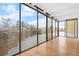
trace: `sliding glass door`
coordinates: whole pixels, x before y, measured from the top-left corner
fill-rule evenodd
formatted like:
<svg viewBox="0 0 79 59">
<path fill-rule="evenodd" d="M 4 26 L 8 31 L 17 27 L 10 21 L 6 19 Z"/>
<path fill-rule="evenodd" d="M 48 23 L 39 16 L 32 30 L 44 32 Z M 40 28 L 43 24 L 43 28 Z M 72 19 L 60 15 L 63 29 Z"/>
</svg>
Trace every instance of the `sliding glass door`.
<svg viewBox="0 0 79 59">
<path fill-rule="evenodd" d="M 38 42 L 39 44 L 45 42 L 46 40 L 46 16 L 42 15 L 44 14 L 38 13 Z"/>
<path fill-rule="evenodd" d="M 21 37 L 22 35 L 21 42 L 21 50 L 23 51 L 33 47 L 37 45 L 37 11 L 34 10 L 22 4 L 21 7 L 22 5 L 21 10 Z"/>
</svg>

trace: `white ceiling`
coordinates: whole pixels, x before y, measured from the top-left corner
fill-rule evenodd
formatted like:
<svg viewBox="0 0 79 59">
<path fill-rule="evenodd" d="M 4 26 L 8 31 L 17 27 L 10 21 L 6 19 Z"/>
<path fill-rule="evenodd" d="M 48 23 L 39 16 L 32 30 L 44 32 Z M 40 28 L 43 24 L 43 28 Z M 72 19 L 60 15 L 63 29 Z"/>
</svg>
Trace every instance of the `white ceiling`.
<svg viewBox="0 0 79 59">
<path fill-rule="evenodd" d="M 58 20 L 64 20 L 72 18 L 79 18 L 79 3 L 38 3 L 34 4 L 36 5 L 42 9 L 46 12 L 50 13 L 51 15 L 56 17 Z"/>
</svg>

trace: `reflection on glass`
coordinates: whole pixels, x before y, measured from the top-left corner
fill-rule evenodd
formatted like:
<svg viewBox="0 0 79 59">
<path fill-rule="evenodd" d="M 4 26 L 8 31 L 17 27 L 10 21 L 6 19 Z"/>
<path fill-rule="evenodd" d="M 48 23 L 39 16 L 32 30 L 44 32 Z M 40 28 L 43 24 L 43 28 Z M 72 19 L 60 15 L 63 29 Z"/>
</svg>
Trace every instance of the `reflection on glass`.
<svg viewBox="0 0 79 59">
<path fill-rule="evenodd" d="M 53 38 L 55 38 L 55 20 L 53 20 Z"/>
<path fill-rule="evenodd" d="M 17 21 L 19 21 L 19 15 L 18 17 L 19 13 L 19 4 L 15 3 L 16 4 L 10 3 L 11 4 L 7 3 L 3 4 L 4 3 L 0 3 L 0 55 L 13 55 L 19 52 L 19 45 L 18 47 L 19 43 L 18 45 L 19 37 L 19 32 L 18 28 Z"/>
<path fill-rule="evenodd" d="M 57 24 L 58 26 L 57 20 L 55 24 L 56 28 L 56 38 L 57 36 L 58 32 L 58 28 Z"/>
<path fill-rule="evenodd" d="M 78 25 L 78 39 L 79 37 L 79 19 L 77 23 Z"/>
<path fill-rule="evenodd" d="M 65 27 L 65 22 L 63 21 L 61 22 L 59 22 L 59 36 L 65 36 L 65 32 L 66 28 L 65 30 L 66 25 Z"/>
<path fill-rule="evenodd" d="M 75 19 L 73 20 L 67 21 L 67 36 L 70 37 L 77 37 L 78 34 L 77 31 L 78 33 L 77 28 L 77 20 Z"/>
<path fill-rule="evenodd" d="M 75 37 L 78 37 L 78 19 L 74 20 L 75 22 Z"/>
<path fill-rule="evenodd" d="M 22 29 L 21 34 L 22 37 L 21 42 L 21 47 L 22 51 L 23 51 L 37 45 L 37 12 L 34 10 L 24 5 L 22 5 L 21 10 L 21 15 L 22 13 L 21 18 L 22 18 L 21 21 L 21 31 Z"/>
<path fill-rule="evenodd" d="M 38 16 L 38 38 L 39 44 L 45 42 L 46 40 L 46 16 L 43 15 L 39 13 Z"/>
<path fill-rule="evenodd" d="M 53 39 L 53 19 L 51 19 L 51 39 Z"/>
<path fill-rule="evenodd" d="M 51 20 L 52 19 L 48 18 L 48 40 L 52 39 L 51 38 Z"/>
<path fill-rule="evenodd" d="M 70 37 L 74 37 L 74 27 L 75 29 L 74 25 L 74 21 L 73 20 L 71 21 L 67 21 L 67 36 Z"/>
</svg>

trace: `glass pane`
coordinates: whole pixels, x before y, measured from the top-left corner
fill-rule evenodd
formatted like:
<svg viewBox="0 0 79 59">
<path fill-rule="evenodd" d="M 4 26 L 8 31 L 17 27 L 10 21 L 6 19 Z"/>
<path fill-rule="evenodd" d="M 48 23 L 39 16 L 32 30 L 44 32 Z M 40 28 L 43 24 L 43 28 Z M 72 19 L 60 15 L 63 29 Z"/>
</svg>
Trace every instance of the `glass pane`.
<svg viewBox="0 0 79 59">
<path fill-rule="evenodd" d="M 75 20 L 75 37 L 78 37 L 78 20 L 79 19 Z"/>
<path fill-rule="evenodd" d="M 78 24 L 77 19 L 75 19 L 73 20 L 67 21 L 67 36 L 70 37 L 78 37 L 78 26 L 77 28 Z"/>
<path fill-rule="evenodd" d="M 17 25 L 17 21 L 19 21 L 19 4 L 15 3 L 16 4 L 10 3 L 4 3 L 6 4 L 0 3 L 0 55 L 13 55 L 19 52 L 19 43 L 18 45 L 19 37 L 19 29 L 18 31 L 19 27 L 18 29 L 19 26 Z"/>
<path fill-rule="evenodd" d="M 51 20 L 52 19 L 48 18 L 48 40 L 52 39 L 51 38 Z"/>
<path fill-rule="evenodd" d="M 38 35 L 39 44 L 45 42 L 46 40 L 46 16 L 43 15 L 39 13 L 38 16 L 38 31 L 39 37 Z"/>
<path fill-rule="evenodd" d="M 78 39 L 79 37 L 79 18 L 78 20 Z"/>
<path fill-rule="evenodd" d="M 55 20 L 53 20 L 53 38 L 55 38 Z"/>
<path fill-rule="evenodd" d="M 75 29 L 74 25 L 74 23 L 75 25 L 74 20 L 70 20 L 72 21 L 67 21 L 67 36 L 70 37 L 74 37 L 74 30 L 75 32 L 74 27 Z"/>
<path fill-rule="evenodd" d="M 53 39 L 53 19 L 51 19 L 51 39 Z"/>
<path fill-rule="evenodd" d="M 21 18 L 22 18 L 21 21 L 22 25 L 21 23 L 21 36 L 22 34 L 21 47 L 22 51 L 23 51 L 37 45 L 37 12 L 34 10 L 24 5 L 22 5 L 21 10 L 22 13 Z"/>
<path fill-rule="evenodd" d="M 57 37 L 58 31 L 58 26 L 57 25 L 58 25 L 56 20 L 56 37 Z"/>
<path fill-rule="evenodd" d="M 61 21 L 63 22 L 59 22 L 59 36 L 65 36 L 65 29 L 66 31 L 65 26 L 65 21 Z"/>
</svg>

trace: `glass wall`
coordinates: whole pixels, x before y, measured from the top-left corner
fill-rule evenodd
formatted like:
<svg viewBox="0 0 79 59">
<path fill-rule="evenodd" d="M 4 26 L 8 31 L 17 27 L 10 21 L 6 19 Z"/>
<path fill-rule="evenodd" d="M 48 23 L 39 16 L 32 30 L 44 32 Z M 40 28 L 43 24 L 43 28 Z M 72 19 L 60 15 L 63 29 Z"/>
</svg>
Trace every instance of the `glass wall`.
<svg viewBox="0 0 79 59">
<path fill-rule="evenodd" d="M 52 39 L 51 38 L 51 20 L 52 19 L 48 18 L 48 40 Z"/>
<path fill-rule="evenodd" d="M 67 37 L 78 37 L 78 26 L 77 28 L 78 25 L 77 20 L 73 19 L 75 20 L 71 20 L 67 21 L 67 28 L 66 26 L 67 30 Z"/>
<path fill-rule="evenodd" d="M 56 20 L 55 24 L 56 28 L 56 34 L 55 34 L 57 38 L 58 32 L 58 24 Z"/>
<path fill-rule="evenodd" d="M 33 9 L 28 7 L 23 4 L 22 3 L 20 7 L 20 4 L 14 3 L 6 4 L 8 3 L 2 4 L 4 3 L 0 3 L 0 55 L 14 55 L 21 52 L 22 51 L 26 50 L 33 47 L 37 45 L 37 43 L 40 44 L 46 41 L 46 16 L 38 12 L 38 20 L 37 17 L 37 11 L 33 10 Z M 47 32 L 48 30 L 48 40 L 53 39 L 51 38 L 55 37 L 55 20 L 53 20 L 49 18 L 48 19 L 48 24 L 47 22 L 48 27 Z M 21 6 L 21 10 L 20 12 L 20 8 Z M 21 15 L 20 13 L 21 11 Z M 20 21 L 21 19 L 21 23 Z M 21 28 L 21 32 L 20 30 Z M 21 38 L 21 42 L 20 40 Z M 19 26 L 20 25 L 22 26 Z M 57 25 L 56 26 L 57 28 Z"/>
<path fill-rule="evenodd" d="M 55 33 L 56 35 L 55 30 L 55 20 L 53 20 L 53 38 L 55 38 Z"/>
<path fill-rule="evenodd" d="M 71 21 L 67 21 L 67 37 L 74 37 L 74 33 L 75 29 L 74 25 L 74 21 L 73 20 Z"/>
<path fill-rule="evenodd" d="M 75 37 L 79 38 L 78 37 L 78 19 L 74 20 L 75 22 Z"/>
<path fill-rule="evenodd" d="M 19 9 L 19 4 L 15 3 L 16 4 L 11 3 L 10 4 L 8 3 L 7 3 L 3 4 L 5 3 L 0 3 L 0 55 L 11 55 L 15 54 L 19 52 L 19 27 L 18 29 L 17 21 L 19 21 L 19 11 L 18 13 Z"/>
<path fill-rule="evenodd" d="M 34 10 L 22 4 L 21 7 L 22 5 L 21 10 L 21 37 L 22 35 L 21 42 L 21 47 L 22 51 L 23 51 L 37 45 L 37 12 Z"/>
<path fill-rule="evenodd" d="M 79 17 L 78 19 L 78 40 L 79 38 Z"/>
<path fill-rule="evenodd" d="M 66 28 L 65 21 L 61 21 L 60 23 L 59 21 L 59 36 L 65 36 L 65 35 L 66 31 L 65 33 Z"/>
<path fill-rule="evenodd" d="M 51 39 L 53 39 L 53 19 L 51 19 Z"/>
<path fill-rule="evenodd" d="M 46 16 L 42 15 L 44 14 L 38 13 L 38 40 L 39 44 L 45 42 L 46 40 Z"/>
<path fill-rule="evenodd" d="M 74 37 L 78 37 L 78 19 L 77 18 L 75 19 L 69 19 L 65 21 L 60 21 L 59 24 L 59 36 Z"/>
</svg>

